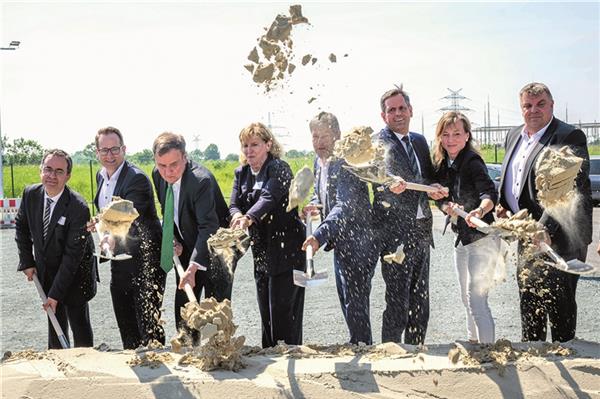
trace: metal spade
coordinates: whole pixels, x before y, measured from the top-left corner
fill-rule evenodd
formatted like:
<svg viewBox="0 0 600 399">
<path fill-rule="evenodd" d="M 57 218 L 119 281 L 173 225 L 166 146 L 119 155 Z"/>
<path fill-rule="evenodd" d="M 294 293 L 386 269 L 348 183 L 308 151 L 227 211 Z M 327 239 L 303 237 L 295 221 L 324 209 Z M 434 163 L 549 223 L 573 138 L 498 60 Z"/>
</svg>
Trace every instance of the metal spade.
<svg viewBox="0 0 600 399">
<path fill-rule="evenodd" d="M 295 285 L 307 288 L 308 287 L 315 287 L 321 285 L 327 281 L 328 275 L 326 271 L 316 272 L 314 269 L 313 252 L 312 246 L 308 245 L 306 249 L 306 268 L 305 272 L 298 270 L 293 270 L 293 280 Z M 307 211 L 306 220 L 306 236 L 307 238 L 312 235 L 312 215 Z"/>
</svg>

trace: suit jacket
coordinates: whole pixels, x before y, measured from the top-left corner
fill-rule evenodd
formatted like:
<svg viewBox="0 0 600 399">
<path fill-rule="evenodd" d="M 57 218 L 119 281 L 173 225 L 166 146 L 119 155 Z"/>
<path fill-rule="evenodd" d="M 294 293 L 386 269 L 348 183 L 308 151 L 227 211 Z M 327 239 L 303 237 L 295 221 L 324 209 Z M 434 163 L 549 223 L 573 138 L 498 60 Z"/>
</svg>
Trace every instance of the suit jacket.
<svg viewBox="0 0 600 399">
<path fill-rule="evenodd" d="M 369 194 L 368 185 L 343 167 L 346 162 L 342 159 L 334 159 L 329 162 L 327 182 L 328 193 L 327 198 L 328 210 L 322 222 L 313 234 L 322 245 L 326 244 L 326 250 L 343 245 L 356 248 L 356 242 L 362 242 L 373 235 L 373 214 Z M 315 188 L 315 196 L 319 195 L 320 188 L 316 183 Z"/>
<path fill-rule="evenodd" d="M 431 244 L 434 244 L 431 233 L 432 223 L 432 216 L 426 193 L 412 190 L 407 190 L 398 195 L 388 190 L 379 191 L 375 185 L 373 207 L 376 218 L 380 225 L 393 232 L 410 232 L 415 228 L 418 205 L 422 203 L 422 210 L 427 222 Z M 387 126 L 375 136 L 387 149 L 385 161 L 387 172 L 393 175 L 399 176 L 410 182 L 415 181 L 410 165 L 407 153 L 403 145 L 394 133 Z M 434 171 L 427 142 L 424 136 L 413 132 L 409 132 L 414 151 L 420 165 L 422 180 L 417 183 L 429 184 L 434 182 Z M 385 207 L 382 202 L 386 202 L 392 206 Z"/>
<path fill-rule="evenodd" d="M 443 185 L 449 188 L 449 196 L 438 202 L 440 204 L 450 201 L 463 205 L 467 213 L 477 208 L 483 199 L 489 199 L 496 204 L 498 197 L 494 183 L 488 174 L 486 165 L 480 155 L 471 150 L 463 149 L 457 156 L 453 163 L 449 166 L 447 157 L 443 159 L 436 173 L 436 179 Z M 452 227 L 457 234 L 455 245 L 460 242 L 465 246 L 485 236 L 486 235 L 473 228 L 469 227 L 464 219 L 458 217 L 457 224 Z M 493 212 L 489 212 L 482 219 L 489 224 L 494 222 Z M 450 222 L 448 217 L 446 223 Z"/>
<path fill-rule="evenodd" d="M 591 188 L 589 177 L 589 156 L 586 135 L 579 129 L 561 121 L 554 117 L 546 131 L 533 149 L 526 163 L 518 201 L 520 209 L 527 209 L 533 218 L 544 224 L 550 235 L 554 249 L 559 253 L 585 247 L 592 241 L 592 211 Z M 584 159 L 576 180 L 576 189 L 581 197 L 581 202 L 573 215 L 573 225 L 577 227 L 577 231 L 569 233 L 554 219 L 545 213 L 538 201 L 535 185 L 536 174 L 535 167 L 538 158 L 543 149 L 550 146 L 555 147 L 561 147 L 567 144 L 576 155 Z M 512 183 L 505 180 L 507 166 L 511 160 L 521 138 L 522 125 L 508 132 L 505 144 L 506 153 L 502 167 L 500 186 L 500 204 L 506 209 L 510 209 L 506 201 L 504 193 L 511 188 Z"/>
<path fill-rule="evenodd" d="M 256 177 L 253 176 L 249 165 L 240 166 L 236 169 L 230 204 L 230 212 L 232 216 L 238 212 L 246 215 L 253 219 L 253 223 L 249 229 L 256 272 L 266 273 L 270 275 L 275 275 L 286 272 L 292 269 L 303 270 L 305 257 L 301 247 L 305 237 L 305 227 L 298 215 L 297 207 L 286 213 L 289 197 L 289 189 L 292 178 L 292 172 L 289 166 L 285 161 L 274 158 L 269 154 L 267 159 Z"/>
<path fill-rule="evenodd" d="M 117 240 L 115 247 L 115 253 L 126 253 L 133 255 L 131 259 L 111 262 L 111 268 L 127 269 L 133 272 L 139 272 L 148 256 L 155 260 L 160 258 L 160 246 L 162 235 L 161 225 L 157 215 L 152 184 L 146 174 L 136 166 L 125 160 L 122 169 L 117 180 L 113 195 L 132 202 L 139 214 L 138 218 L 133 222 L 128 233 L 127 240 Z M 97 210 L 99 206 L 98 198 L 104 179 L 98 171 L 96 175 L 97 191 L 94 201 Z M 140 252 L 143 243 L 149 244 L 144 246 L 144 253 Z"/>
<path fill-rule="evenodd" d="M 228 226 L 229 215 L 227 206 L 215 178 L 207 168 L 188 159 L 181 181 L 178 205 L 178 220 L 180 233 L 175 225 L 175 235 L 181 242 L 184 248 L 181 258 L 185 268 L 190 260 L 206 267 L 210 266 L 210 258 L 206 240 L 220 228 Z M 153 180 L 163 215 L 167 187 L 167 183 L 160 175 L 155 167 L 152 174 Z"/>
<path fill-rule="evenodd" d="M 313 195 L 311 198 L 310 203 L 323 205 L 320 211 L 322 219 L 325 219 L 330 211 L 334 206 L 336 202 L 337 178 L 338 180 L 339 165 L 336 166 L 334 160 L 330 161 L 327 171 L 326 184 L 325 203 L 322 203 L 321 198 L 321 166 L 318 161 L 318 157 L 314 160 L 313 170 L 315 175 L 315 179 Z"/>
<path fill-rule="evenodd" d="M 18 272 L 34 266 L 38 277 L 48 296 L 66 304 L 79 304 L 90 300 L 96 294 L 96 283 L 98 279 L 97 260 L 93 255 L 94 245 L 91 234 L 86 231 L 86 223 L 90 217 L 89 209 L 84 198 L 66 186 L 55 206 L 49 225 L 46 240 L 43 236 L 44 188 L 41 183 L 25 187 L 16 220 L 16 233 L 15 238 L 18 249 L 19 259 Z"/>
</svg>

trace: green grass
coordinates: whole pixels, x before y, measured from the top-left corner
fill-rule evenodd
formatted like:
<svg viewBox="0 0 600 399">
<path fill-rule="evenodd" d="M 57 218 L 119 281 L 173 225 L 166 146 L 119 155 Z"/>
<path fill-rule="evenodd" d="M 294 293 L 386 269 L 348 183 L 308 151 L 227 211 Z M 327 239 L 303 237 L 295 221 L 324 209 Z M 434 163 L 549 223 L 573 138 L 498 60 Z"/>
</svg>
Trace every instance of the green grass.
<svg viewBox="0 0 600 399">
<path fill-rule="evenodd" d="M 4 192 L 6 197 L 21 197 L 25 186 L 40 182 L 39 168 L 38 165 L 14 165 L 13 169 L 14 181 L 14 195 L 11 174 L 11 169 L 9 165 L 4 165 Z M 93 188 L 90 178 L 90 164 L 74 164 L 70 179 L 68 183 L 69 187 L 78 192 L 85 197 L 91 209 L 96 189 L 95 175 L 97 170 L 99 170 L 99 164 L 94 163 L 91 170 L 93 183 Z M 233 184 L 234 175 L 234 171 L 240 164 L 235 161 L 220 161 L 206 161 L 202 163 L 213 173 L 228 204 Z M 309 157 L 287 160 L 295 174 L 304 164 L 312 169 L 313 160 Z M 137 165 L 150 177 L 154 164 Z"/>
</svg>

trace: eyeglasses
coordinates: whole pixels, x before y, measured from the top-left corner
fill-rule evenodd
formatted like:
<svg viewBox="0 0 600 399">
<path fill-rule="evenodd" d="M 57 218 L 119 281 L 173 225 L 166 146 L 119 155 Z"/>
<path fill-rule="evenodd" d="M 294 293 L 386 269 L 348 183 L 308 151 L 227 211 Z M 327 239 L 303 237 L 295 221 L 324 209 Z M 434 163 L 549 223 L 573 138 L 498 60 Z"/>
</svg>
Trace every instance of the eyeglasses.
<svg viewBox="0 0 600 399">
<path fill-rule="evenodd" d="M 97 152 L 101 155 L 104 156 L 108 155 L 109 151 L 112 155 L 118 155 L 121 151 L 122 146 L 114 146 L 116 147 L 106 148 L 97 148 Z"/>
<path fill-rule="evenodd" d="M 50 167 L 44 167 L 42 170 L 43 175 L 46 176 L 50 176 L 54 174 L 57 177 L 63 177 L 66 173 L 66 171 L 62 169 L 54 169 Z"/>
</svg>

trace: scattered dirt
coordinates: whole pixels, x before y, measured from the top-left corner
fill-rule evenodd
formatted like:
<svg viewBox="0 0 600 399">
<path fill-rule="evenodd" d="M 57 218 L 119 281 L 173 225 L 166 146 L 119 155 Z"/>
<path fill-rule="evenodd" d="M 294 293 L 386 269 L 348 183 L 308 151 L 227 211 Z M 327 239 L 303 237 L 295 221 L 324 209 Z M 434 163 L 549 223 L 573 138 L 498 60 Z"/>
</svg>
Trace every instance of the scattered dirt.
<svg viewBox="0 0 600 399">
<path fill-rule="evenodd" d="M 387 254 L 383 256 L 384 261 L 390 264 L 394 262 L 398 264 L 401 264 L 405 258 L 405 254 L 403 250 L 404 246 L 404 244 L 400 244 L 397 248 L 396 252 L 394 253 Z"/>
<path fill-rule="evenodd" d="M 361 126 L 359 127 L 355 127 L 351 130 L 343 134 L 342 138 L 336 141 L 334 148 L 334 155 L 345 160 L 349 165 L 358 166 L 364 165 L 373 162 L 375 159 L 377 154 L 376 147 L 372 145 L 371 136 L 373 129 L 367 126 Z"/>
<path fill-rule="evenodd" d="M 289 201 L 286 210 L 288 212 L 302 204 L 303 202 L 309 194 L 314 184 L 314 173 L 306 166 L 305 166 L 297 172 L 290 185 L 289 194 Z"/>
</svg>

